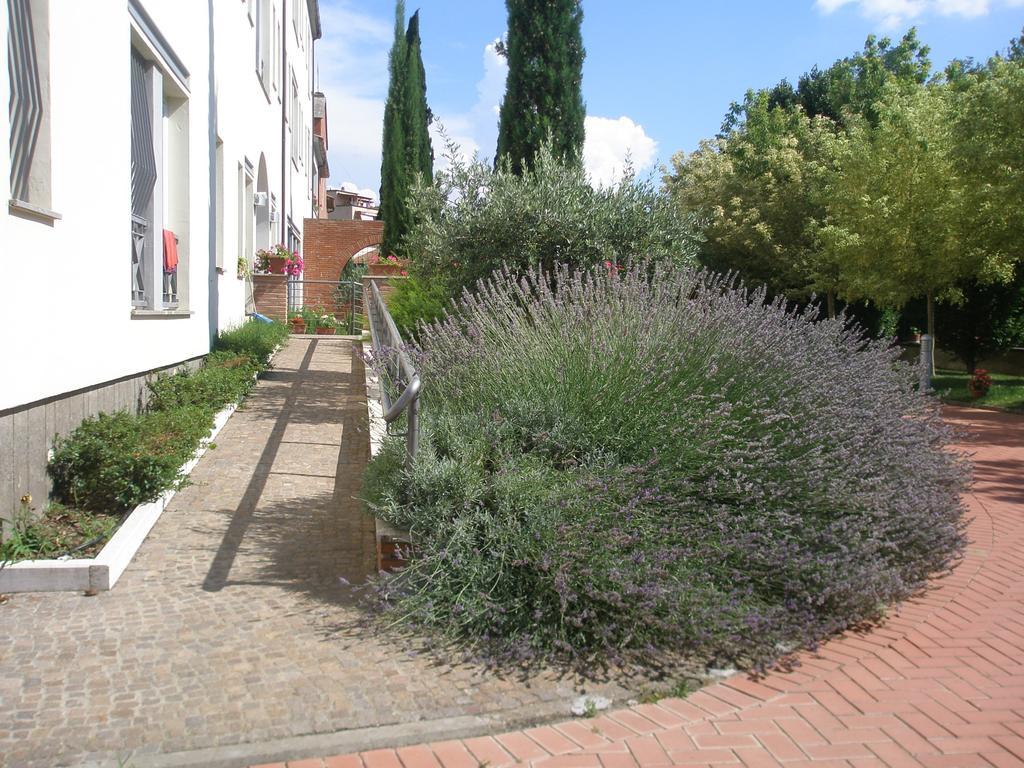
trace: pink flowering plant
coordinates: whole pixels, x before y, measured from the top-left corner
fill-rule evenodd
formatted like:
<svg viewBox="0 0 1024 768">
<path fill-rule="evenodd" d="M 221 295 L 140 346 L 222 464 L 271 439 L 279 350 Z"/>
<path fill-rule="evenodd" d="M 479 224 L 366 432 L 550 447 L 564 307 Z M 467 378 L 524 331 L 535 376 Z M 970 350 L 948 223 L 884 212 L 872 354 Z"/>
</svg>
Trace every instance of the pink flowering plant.
<svg viewBox="0 0 1024 768">
<path fill-rule="evenodd" d="M 304 265 L 303 260 L 298 251 L 291 251 L 281 244 L 277 244 L 271 249 L 259 249 L 255 255 L 255 271 L 262 274 L 271 274 L 271 259 L 283 259 L 283 271 L 277 273 L 295 277 L 302 274 Z"/>
</svg>

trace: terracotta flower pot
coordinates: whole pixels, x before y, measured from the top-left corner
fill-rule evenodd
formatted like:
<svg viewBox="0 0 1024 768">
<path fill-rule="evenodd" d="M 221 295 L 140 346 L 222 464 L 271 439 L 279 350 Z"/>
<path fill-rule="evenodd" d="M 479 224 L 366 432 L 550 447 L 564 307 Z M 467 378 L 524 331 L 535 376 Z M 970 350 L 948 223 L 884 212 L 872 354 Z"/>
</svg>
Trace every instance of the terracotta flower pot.
<svg viewBox="0 0 1024 768">
<path fill-rule="evenodd" d="M 317 335 L 335 335 L 336 329 L 332 327 L 331 328 L 323 327 L 319 327 L 315 330 Z"/>
<path fill-rule="evenodd" d="M 305 322 L 300 320 L 301 321 L 292 321 L 291 325 L 291 329 L 292 333 L 299 334 L 303 334 L 306 330 L 306 326 Z"/>
<path fill-rule="evenodd" d="M 283 257 L 274 257 L 272 256 L 268 258 L 268 269 L 271 274 L 284 274 L 285 268 L 285 262 L 287 260 Z"/>
</svg>

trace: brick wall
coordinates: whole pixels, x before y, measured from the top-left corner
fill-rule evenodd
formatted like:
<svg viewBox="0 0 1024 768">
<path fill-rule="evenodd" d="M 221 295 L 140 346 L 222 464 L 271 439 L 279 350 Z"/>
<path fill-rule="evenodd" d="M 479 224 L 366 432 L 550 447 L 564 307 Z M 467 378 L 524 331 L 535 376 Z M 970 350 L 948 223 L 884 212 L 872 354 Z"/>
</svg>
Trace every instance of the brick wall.
<svg viewBox="0 0 1024 768">
<path fill-rule="evenodd" d="M 256 312 L 283 322 L 287 320 L 287 277 L 283 275 L 253 275 L 253 296 Z"/>
<path fill-rule="evenodd" d="M 319 219 L 305 219 L 303 241 L 304 279 L 338 281 L 342 270 L 354 254 L 369 246 L 379 244 L 383 233 L 383 221 L 354 221 Z"/>
</svg>

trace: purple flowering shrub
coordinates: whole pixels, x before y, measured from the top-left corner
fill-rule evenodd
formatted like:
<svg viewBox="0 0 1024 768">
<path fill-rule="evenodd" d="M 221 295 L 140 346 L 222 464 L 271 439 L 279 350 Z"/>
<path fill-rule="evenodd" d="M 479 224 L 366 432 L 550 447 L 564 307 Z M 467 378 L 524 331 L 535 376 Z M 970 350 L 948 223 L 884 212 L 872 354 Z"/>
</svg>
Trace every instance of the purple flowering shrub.
<svg viewBox="0 0 1024 768">
<path fill-rule="evenodd" d="M 963 544 L 960 495 L 969 477 L 965 461 L 945 449 L 952 439 L 936 400 L 916 390 L 917 375 L 886 342 L 870 340 L 841 320 L 820 320 L 704 272 L 647 263 L 626 269 L 517 277 L 501 271 L 462 299 L 445 319 L 423 327 L 416 353 L 424 382 L 422 449 L 411 472 L 401 471 L 401 441 L 387 445 L 367 476 L 367 496 L 376 514 L 413 532 L 416 552 L 408 567 L 385 582 L 383 593 L 396 617 L 509 658 L 616 656 L 672 648 L 755 666 L 777 656 L 780 644 L 809 643 L 881 613 L 922 586 L 929 575 L 949 565 Z"/>
</svg>

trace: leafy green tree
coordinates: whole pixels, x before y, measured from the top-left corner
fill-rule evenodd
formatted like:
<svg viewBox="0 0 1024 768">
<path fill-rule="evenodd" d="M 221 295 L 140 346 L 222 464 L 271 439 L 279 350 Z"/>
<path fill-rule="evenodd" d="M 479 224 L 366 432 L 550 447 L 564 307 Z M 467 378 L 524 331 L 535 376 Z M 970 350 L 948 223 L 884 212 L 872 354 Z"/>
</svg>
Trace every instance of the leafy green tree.
<svg viewBox="0 0 1024 768">
<path fill-rule="evenodd" d="M 506 0 L 508 15 L 508 32 L 504 48 L 509 64 L 505 96 L 501 107 L 496 160 L 496 167 L 506 156 L 517 174 L 530 167 L 542 144 L 549 139 L 556 158 L 571 162 L 580 161 L 583 146 L 585 110 L 581 92 L 582 68 L 585 52 L 582 41 L 581 28 L 583 14 L 581 0 Z"/>
<path fill-rule="evenodd" d="M 410 18 L 406 35 L 406 76 L 404 97 L 403 120 L 407 156 L 406 167 L 411 174 L 419 173 L 427 182 L 433 178 L 433 153 L 429 132 L 429 126 L 432 116 L 427 103 L 425 73 L 422 57 L 419 27 L 419 10 Z"/>
<path fill-rule="evenodd" d="M 1006 59 L 994 56 L 987 66 L 964 76 L 955 104 L 954 130 L 957 140 L 953 146 L 954 165 L 957 172 L 964 180 L 964 246 L 977 263 L 980 277 L 987 282 L 1005 282 L 1013 278 L 1015 268 L 1024 258 L 1024 157 L 1024 59 Z"/>
<path fill-rule="evenodd" d="M 904 90 L 911 90 L 927 82 L 931 73 L 929 48 L 920 42 L 915 28 L 911 28 L 895 45 L 889 37 L 868 36 L 862 50 L 838 60 L 824 70 L 815 66 L 799 77 L 796 89 L 785 79 L 766 91 L 770 106 L 788 108 L 800 106 L 808 117 L 824 116 L 841 125 L 845 124 L 847 114 L 866 116 L 873 125 L 877 120 L 874 105 L 882 96 L 885 86 L 895 80 Z M 723 137 L 742 125 L 746 101 L 732 103 L 724 119 L 719 137 Z"/>
<path fill-rule="evenodd" d="M 394 40 L 389 57 L 389 89 L 384 113 L 380 199 L 380 216 L 385 226 L 381 247 L 384 254 L 404 255 L 402 241 L 411 224 L 408 203 L 409 191 L 418 174 L 431 178 L 433 158 L 428 129 L 431 116 L 426 100 L 425 72 L 422 61 L 418 11 L 410 20 L 406 30 L 404 0 L 396 2 Z"/>
<path fill-rule="evenodd" d="M 908 94 L 893 83 L 885 88 L 882 99 L 876 103 L 877 126 L 864 117 L 851 116 L 837 174 L 830 185 L 827 224 L 834 257 L 843 261 L 845 294 L 850 298 L 867 297 L 884 306 L 900 307 L 913 297 L 926 297 L 928 334 L 935 335 L 934 307 L 936 298 L 976 272 L 976 266 L 960 239 L 963 190 L 952 159 L 951 94 L 947 86 L 920 87 Z"/>
<path fill-rule="evenodd" d="M 531 168 L 516 174 L 509 158 L 504 158 L 497 169 L 478 161 L 466 162 L 460 159 L 456 147 L 448 146 L 449 168 L 437 174 L 434 185 L 418 185 L 409 200 L 415 220 L 406 242 L 413 264 L 413 275 L 429 286 L 439 280 L 453 297 L 504 265 L 518 274 L 542 264 L 548 271 L 559 264 L 614 269 L 638 258 L 693 264 L 698 240 L 693 218 L 651 184 L 625 176 L 616 186 L 592 188 L 581 165 L 562 163 L 548 144 L 541 144 Z"/>
<path fill-rule="evenodd" d="M 973 373 L 979 362 L 991 354 L 1007 349 L 1024 340 L 1024 268 L 1018 268 L 1016 279 L 1008 283 L 984 283 L 974 278 L 961 287 L 959 301 L 942 304 L 936 318 L 936 327 L 940 345 L 954 354 Z"/>
<path fill-rule="evenodd" d="M 825 218 L 825 190 L 834 169 L 838 138 L 834 124 L 824 118 L 809 119 L 798 107 L 782 108 L 769 91 L 748 92 L 741 109 L 742 121 L 724 138 L 703 142 L 697 152 L 687 155 L 680 153 L 673 158 L 674 174 L 665 179 L 668 189 L 684 210 L 691 210 L 704 222 L 701 261 L 715 270 L 737 272 L 749 283 L 765 283 L 773 293 L 783 293 L 792 298 L 807 298 L 813 291 L 827 296 L 830 317 L 835 315 L 835 298 L 841 278 L 837 264 L 831 262 L 832 253 L 823 251 L 819 234 Z"/>
<path fill-rule="evenodd" d="M 384 232 L 381 248 L 383 254 L 395 254 L 403 232 L 407 229 L 408 219 L 404 198 L 409 182 L 407 171 L 406 146 L 402 113 L 405 102 L 405 88 L 407 40 L 403 30 L 405 11 L 404 0 L 396 0 L 394 40 L 389 56 L 389 89 L 384 112 L 380 200 L 380 216 L 384 223 Z"/>
</svg>

